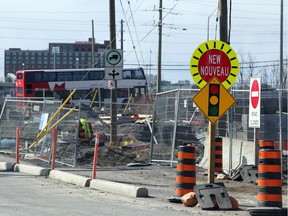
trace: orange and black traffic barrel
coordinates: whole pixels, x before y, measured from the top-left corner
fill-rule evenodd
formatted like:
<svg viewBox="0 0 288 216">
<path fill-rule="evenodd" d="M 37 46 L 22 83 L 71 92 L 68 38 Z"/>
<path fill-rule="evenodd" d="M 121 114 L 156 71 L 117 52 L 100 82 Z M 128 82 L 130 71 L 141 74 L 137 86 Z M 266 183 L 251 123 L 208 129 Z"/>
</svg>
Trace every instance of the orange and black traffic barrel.
<svg viewBox="0 0 288 216">
<path fill-rule="evenodd" d="M 222 172 L 223 170 L 223 164 L 222 157 L 223 159 L 222 152 L 222 138 L 220 137 L 216 137 L 215 140 L 215 171 L 218 172 Z"/>
<path fill-rule="evenodd" d="M 195 154 L 195 148 L 192 146 L 179 146 L 178 159 L 177 167 L 176 184 L 176 189 L 175 194 L 178 198 L 184 195 L 189 192 L 193 192 L 194 191 L 193 187 L 196 185 L 196 175 Z"/>
<path fill-rule="evenodd" d="M 280 150 L 268 149 L 260 149 L 259 153 L 258 176 L 258 191 L 257 195 L 258 199 L 258 207 L 277 207 L 282 208 L 282 190 L 281 167 L 281 154 Z"/>
<path fill-rule="evenodd" d="M 274 149 L 274 141 L 272 140 L 260 140 L 259 143 L 259 149 Z"/>
</svg>

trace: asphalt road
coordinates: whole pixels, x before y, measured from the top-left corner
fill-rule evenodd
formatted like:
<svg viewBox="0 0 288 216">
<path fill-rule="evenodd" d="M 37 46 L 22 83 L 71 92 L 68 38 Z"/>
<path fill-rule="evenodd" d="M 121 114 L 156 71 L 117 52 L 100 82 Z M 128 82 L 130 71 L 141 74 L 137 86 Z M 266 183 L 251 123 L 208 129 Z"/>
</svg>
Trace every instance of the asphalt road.
<svg viewBox="0 0 288 216">
<path fill-rule="evenodd" d="M 76 186 L 56 181 L 43 177 L 38 177 L 16 172 L 0 172 L 0 216 L 26 216 L 67 215 L 71 216 L 100 215 L 119 216 L 123 215 L 127 216 L 158 215 L 156 216 L 195 215 L 250 215 L 244 211 L 238 212 L 232 211 L 228 212 L 220 211 L 203 211 L 199 208 L 185 208 L 178 204 L 161 202 L 153 198 L 133 198 L 106 193 L 91 189 Z"/>
<path fill-rule="evenodd" d="M 175 169 L 169 167 L 153 165 L 154 166 L 134 167 L 112 167 L 108 168 L 100 167 L 97 168 L 97 178 L 110 181 L 141 186 L 146 187 L 149 192 L 150 198 L 135 198 L 122 195 L 113 194 L 106 191 L 98 191 L 94 189 L 82 187 L 51 179 L 17 172 L 0 171 L 0 216 L 5 215 L 27 215 L 31 216 L 38 215 L 108 215 L 126 216 L 151 215 L 167 216 L 172 215 L 239 215 L 249 215 L 247 210 L 256 206 L 257 202 L 257 186 L 253 184 L 248 183 L 224 180 L 228 193 L 239 201 L 239 209 L 232 211 L 223 211 L 217 210 L 211 211 L 203 210 L 199 207 L 184 207 L 178 203 L 169 203 L 167 198 L 173 196 L 175 189 Z M 91 178 L 91 169 L 68 168 L 58 167 L 57 169 Z M 207 178 L 203 174 L 200 168 L 197 172 L 197 184 L 205 183 Z M 15 158 L 0 154 L 0 162 L 14 161 Z M 283 187 L 284 192 L 283 197 L 283 205 L 287 206 L 287 189 Z M 21 164 L 30 164 L 30 162 L 21 160 Z"/>
</svg>

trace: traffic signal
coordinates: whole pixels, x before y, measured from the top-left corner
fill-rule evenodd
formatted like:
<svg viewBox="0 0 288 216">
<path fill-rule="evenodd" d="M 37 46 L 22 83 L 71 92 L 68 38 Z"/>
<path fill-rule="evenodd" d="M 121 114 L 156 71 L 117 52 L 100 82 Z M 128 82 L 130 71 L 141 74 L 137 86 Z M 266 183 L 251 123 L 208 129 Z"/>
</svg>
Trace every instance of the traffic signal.
<svg viewBox="0 0 288 216">
<path fill-rule="evenodd" d="M 220 88 L 220 84 L 209 84 L 209 88 L 208 109 L 208 116 L 219 116 L 219 104 Z"/>
</svg>

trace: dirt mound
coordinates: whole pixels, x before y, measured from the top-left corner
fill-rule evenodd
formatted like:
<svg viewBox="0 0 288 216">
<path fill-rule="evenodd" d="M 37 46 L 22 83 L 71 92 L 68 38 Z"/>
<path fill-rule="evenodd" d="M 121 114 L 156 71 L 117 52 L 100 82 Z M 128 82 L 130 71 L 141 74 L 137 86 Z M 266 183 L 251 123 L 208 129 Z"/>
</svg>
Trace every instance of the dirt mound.
<svg viewBox="0 0 288 216">
<path fill-rule="evenodd" d="M 98 153 L 98 166 L 107 167 L 126 165 L 129 163 L 148 163 L 150 156 L 150 148 L 140 149 L 123 148 L 118 146 L 112 146 L 107 143 L 99 146 Z M 90 145 L 80 145 L 77 150 L 77 166 L 86 166 L 93 165 L 94 151 L 94 146 Z M 57 146 L 57 157 L 59 161 L 70 164 L 75 158 L 75 145 L 68 144 L 64 145 Z"/>
</svg>

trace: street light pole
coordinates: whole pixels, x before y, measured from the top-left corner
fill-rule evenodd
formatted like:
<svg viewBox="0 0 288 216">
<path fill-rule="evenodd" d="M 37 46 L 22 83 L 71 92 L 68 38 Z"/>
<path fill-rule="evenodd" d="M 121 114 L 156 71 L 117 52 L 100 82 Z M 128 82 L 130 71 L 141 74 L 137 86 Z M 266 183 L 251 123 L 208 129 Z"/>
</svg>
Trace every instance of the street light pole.
<svg viewBox="0 0 288 216">
<path fill-rule="evenodd" d="M 158 61 L 157 78 L 157 93 L 161 92 L 161 78 L 162 80 L 161 74 L 162 54 L 162 15 L 163 7 L 162 0 L 160 0 L 159 3 L 159 21 L 158 26 L 159 30 L 158 37 Z"/>
<path fill-rule="evenodd" d="M 217 9 L 218 8 L 214 9 L 214 10 L 208 17 L 207 30 L 207 41 L 209 41 L 209 33 L 210 19 L 211 17 Z"/>
</svg>

